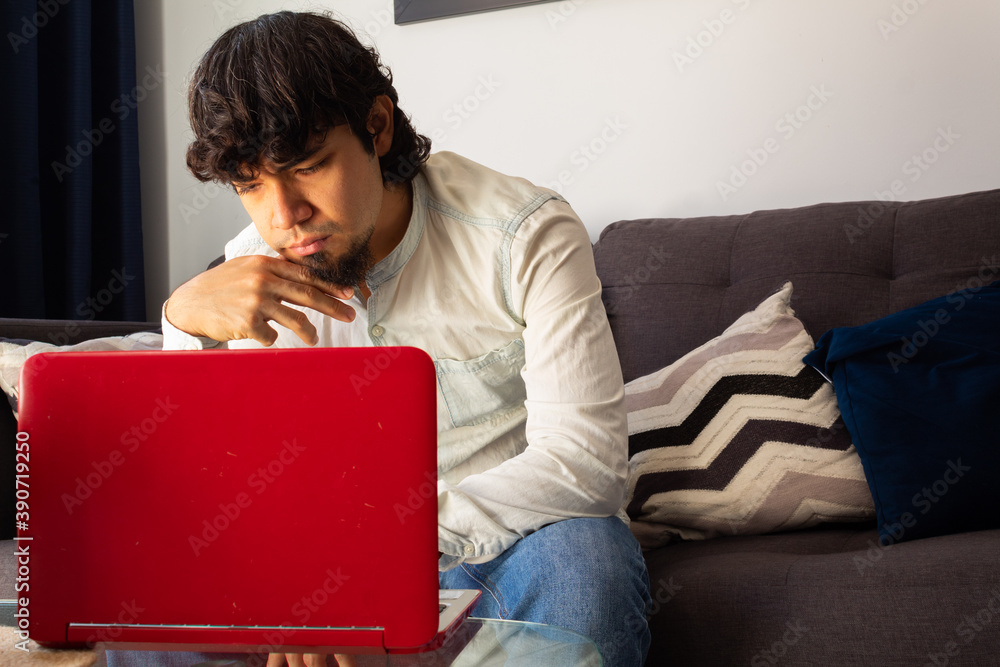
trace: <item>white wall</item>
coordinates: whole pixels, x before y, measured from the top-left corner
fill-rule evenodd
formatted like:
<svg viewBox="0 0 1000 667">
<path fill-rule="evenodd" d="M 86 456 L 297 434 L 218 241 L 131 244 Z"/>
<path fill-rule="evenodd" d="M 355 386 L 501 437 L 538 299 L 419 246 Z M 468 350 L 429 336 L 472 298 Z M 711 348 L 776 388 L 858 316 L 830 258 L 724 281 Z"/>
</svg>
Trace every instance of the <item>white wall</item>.
<svg viewBox="0 0 1000 667">
<path fill-rule="evenodd" d="M 222 30 L 240 21 L 280 9 L 330 9 L 376 43 L 394 75 L 401 107 L 412 115 L 419 130 L 435 139 L 435 148 L 457 151 L 499 170 L 559 189 L 573 204 L 595 239 L 603 227 L 617 219 L 738 213 L 832 201 L 884 198 L 911 200 L 1000 187 L 1000 81 L 1000 4 L 994 0 L 700 0 L 568 0 L 405 26 L 392 24 L 392 0 L 165 0 L 137 1 L 139 69 L 162 62 L 168 83 L 149 98 L 140 117 L 150 316 L 158 320 L 159 305 L 172 289 L 202 269 L 249 220 L 231 192 L 198 182 L 185 171 L 184 151 L 191 138 L 185 110 L 185 82 L 195 62 Z"/>
</svg>

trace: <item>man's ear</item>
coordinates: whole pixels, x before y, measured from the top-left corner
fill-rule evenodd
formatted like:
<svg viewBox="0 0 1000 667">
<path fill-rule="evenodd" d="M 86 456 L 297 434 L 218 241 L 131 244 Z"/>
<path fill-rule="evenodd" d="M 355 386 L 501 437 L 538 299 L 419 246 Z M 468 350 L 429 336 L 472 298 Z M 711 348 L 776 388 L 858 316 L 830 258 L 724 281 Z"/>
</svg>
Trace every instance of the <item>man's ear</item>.
<svg viewBox="0 0 1000 667">
<path fill-rule="evenodd" d="M 394 134 L 394 106 L 390 98 L 386 95 L 379 95 L 376 99 L 369 114 L 367 128 L 372 139 L 376 155 L 382 157 L 390 150 Z"/>
</svg>

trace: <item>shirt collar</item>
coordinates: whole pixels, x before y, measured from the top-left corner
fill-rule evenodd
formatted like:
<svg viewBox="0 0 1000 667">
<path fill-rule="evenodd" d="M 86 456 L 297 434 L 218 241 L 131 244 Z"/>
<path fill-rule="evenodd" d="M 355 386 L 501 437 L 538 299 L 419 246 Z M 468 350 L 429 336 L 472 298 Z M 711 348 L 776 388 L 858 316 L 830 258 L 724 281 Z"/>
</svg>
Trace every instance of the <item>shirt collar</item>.
<svg viewBox="0 0 1000 667">
<path fill-rule="evenodd" d="M 427 186 L 423 172 L 418 172 L 412 182 L 413 199 L 411 216 L 404 237 L 388 255 L 370 268 L 366 276 L 366 285 L 372 290 L 393 277 L 403 268 L 415 250 L 422 236 L 426 219 L 426 212 Z"/>
</svg>

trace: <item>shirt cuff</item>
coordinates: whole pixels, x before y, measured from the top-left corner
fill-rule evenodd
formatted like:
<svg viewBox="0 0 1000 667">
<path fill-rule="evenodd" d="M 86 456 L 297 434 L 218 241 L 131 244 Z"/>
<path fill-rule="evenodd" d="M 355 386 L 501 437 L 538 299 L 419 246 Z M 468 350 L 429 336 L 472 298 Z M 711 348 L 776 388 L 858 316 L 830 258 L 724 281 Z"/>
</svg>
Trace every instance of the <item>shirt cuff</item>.
<svg viewBox="0 0 1000 667">
<path fill-rule="evenodd" d="M 166 300 L 161 308 L 161 323 L 163 335 L 163 350 L 196 350 L 217 348 L 224 345 L 212 338 L 191 335 L 173 326 L 167 319 L 165 312 Z"/>
<path fill-rule="evenodd" d="M 439 560 L 439 571 L 446 571 L 464 563 L 480 564 L 493 560 L 520 539 L 519 535 L 508 530 L 489 517 L 458 489 L 442 480 L 438 480 L 438 548 L 442 555 Z"/>
</svg>

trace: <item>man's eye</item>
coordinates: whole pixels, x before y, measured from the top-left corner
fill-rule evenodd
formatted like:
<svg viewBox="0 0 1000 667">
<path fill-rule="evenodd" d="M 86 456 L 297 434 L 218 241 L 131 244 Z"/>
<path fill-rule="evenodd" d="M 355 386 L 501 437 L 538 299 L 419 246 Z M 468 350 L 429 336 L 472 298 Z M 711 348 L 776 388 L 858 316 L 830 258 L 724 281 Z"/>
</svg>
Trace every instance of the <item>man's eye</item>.
<svg viewBox="0 0 1000 667">
<path fill-rule="evenodd" d="M 257 188 L 257 184 L 250 184 L 240 185 L 234 184 L 234 187 L 237 194 L 241 196 L 247 194 L 251 192 Z"/>
<path fill-rule="evenodd" d="M 327 160 L 325 158 L 317 163 L 309 167 L 303 168 L 298 169 L 298 173 L 303 174 L 309 174 L 313 173 L 326 163 Z"/>
</svg>

